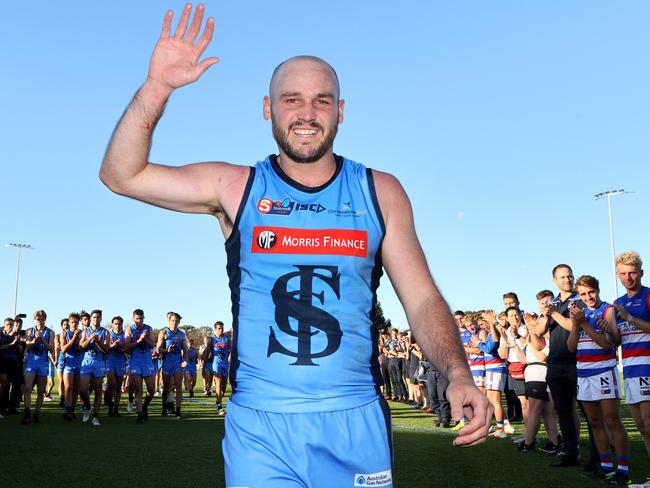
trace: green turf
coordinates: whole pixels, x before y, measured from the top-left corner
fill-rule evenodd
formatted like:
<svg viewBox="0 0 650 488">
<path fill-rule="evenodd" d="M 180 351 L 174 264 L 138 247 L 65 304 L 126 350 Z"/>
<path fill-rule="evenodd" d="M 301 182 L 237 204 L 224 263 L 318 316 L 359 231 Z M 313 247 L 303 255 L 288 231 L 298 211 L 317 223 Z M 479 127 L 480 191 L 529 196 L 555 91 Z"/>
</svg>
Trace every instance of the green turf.
<svg viewBox="0 0 650 488">
<path fill-rule="evenodd" d="M 0 487 L 82 487 L 86 488 L 135 486 L 140 487 L 186 487 L 190 488 L 224 486 L 220 441 L 223 435 L 224 418 L 216 415 L 213 398 L 197 397 L 185 400 L 182 420 L 160 416 L 160 397 L 155 397 L 146 425 L 136 425 L 134 414 L 123 413 L 120 419 L 101 417 L 102 425 L 95 428 L 80 421 L 68 423 L 62 419 L 56 402 L 45 402 L 41 415 L 42 423 L 25 426 L 19 424 L 20 416 L 10 416 L 0 420 Z M 555 458 L 541 453 L 519 453 L 508 439 L 489 439 L 482 445 L 470 448 L 452 447 L 453 433 L 448 430 L 432 428 L 432 417 L 403 404 L 392 403 L 395 457 L 394 478 L 396 487 L 464 487 L 481 488 L 514 486 L 518 488 L 546 486 L 580 487 L 595 486 L 598 482 L 583 478 L 578 468 L 548 468 Z M 631 468 L 633 480 L 642 482 L 650 472 L 650 465 L 641 440 L 630 418 L 626 416 L 625 421 L 632 443 Z M 514 424 L 520 434 L 523 424 Z M 583 450 L 583 459 L 589 454 Z"/>
</svg>

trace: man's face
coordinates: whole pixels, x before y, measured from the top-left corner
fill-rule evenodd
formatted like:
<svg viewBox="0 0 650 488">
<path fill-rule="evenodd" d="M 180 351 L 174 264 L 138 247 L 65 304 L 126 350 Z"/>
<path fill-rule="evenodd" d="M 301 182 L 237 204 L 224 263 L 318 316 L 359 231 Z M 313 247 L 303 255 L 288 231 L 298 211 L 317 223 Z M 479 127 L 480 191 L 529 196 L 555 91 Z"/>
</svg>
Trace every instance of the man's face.
<svg viewBox="0 0 650 488">
<path fill-rule="evenodd" d="M 454 319 L 456 323 L 456 324 L 459 328 L 463 328 L 463 316 L 459 314 L 455 314 L 457 315 L 454 315 Z"/>
<path fill-rule="evenodd" d="M 9 332 L 12 331 L 14 325 L 14 321 L 12 320 L 5 320 L 3 325 L 5 330 L 5 331 Z"/>
<path fill-rule="evenodd" d="M 596 309 L 601 303 L 599 296 L 599 292 L 597 289 L 587 286 L 578 286 L 577 291 L 580 298 L 585 305 L 591 309 Z"/>
<path fill-rule="evenodd" d="M 97 327 L 99 326 L 101 322 L 102 316 L 100 313 L 93 313 L 91 316 L 91 324 L 93 327 Z"/>
<path fill-rule="evenodd" d="M 570 268 L 563 267 L 556 270 L 553 280 L 556 285 L 561 292 L 570 292 L 573 290 L 574 282 L 574 277 Z"/>
<path fill-rule="evenodd" d="M 85 316 L 83 317 L 82 317 L 80 322 L 83 327 L 87 327 L 88 326 L 90 321 L 90 317 L 86 316 Z"/>
<path fill-rule="evenodd" d="M 223 333 L 223 326 L 219 325 L 217 327 L 216 325 L 214 329 L 215 331 L 215 335 L 218 337 L 222 337 Z"/>
<path fill-rule="evenodd" d="M 144 323 L 144 315 L 136 314 L 132 316 L 133 322 L 136 327 L 141 327 Z"/>
<path fill-rule="evenodd" d="M 478 329 L 478 325 L 474 320 L 468 319 L 464 319 L 464 324 L 467 330 L 471 333 L 476 333 Z"/>
<path fill-rule="evenodd" d="M 617 276 L 624 287 L 629 291 L 638 291 L 641 287 L 641 279 L 643 275 L 643 270 L 636 267 L 635 266 L 619 264 L 616 268 L 616 272 Z"/>
<path fill-rule="evenodd" d="M 545 306 L 548 302 L 552 301 L 554 297 L 552 296 L 546 296 L 537 300 L 537 301 L 539 307 Z"/>
<path fill-rule="evenodd" d="M 64 319 L 61 325 L 62 330 L 68 330 L 69 328 L 69 319 Z"/>
<path fill-rule="evenodd" d="M 176 318 L 178 317 L 174 315 L 170 315 L 168 320 L 169 328 L 173 330 L 177 328 L 180 323 L 180 319 Z"/>
<path fill-rule="evenodd" d="M 287 62 L 278 72 L 271 97 L 264 97 L 264 117 L 271 120 L 273 135 L 280 149 L 293 161 L 301 163 L 309 163 L 317 161 L 331 151 L 338 126 L 343 120 L 344 101 L 338 99 L 337 86 L 332 72 L 328 67 L 317 61 L 300 59 Z"/>
<path fill-rule="evenodd" d="M 113 331 L 116 333 L 121 333 L 122 329 L 122 323 L 120 320 L 116 319 L 115 318 L 112 322 Z"/>
<path fill-rule="evenodd" d="M 73 331 L 77 330 L 79 321 L 74 317 L 70 317 L 68 320 L 69 329 Z"/>
<path fill-rule="evenodd" d="M 515 298 L 508 297 L 503 299 L 504 310 L 510 307 L 514 307 L 519 308 L 519 303 Z"/>
</svg>

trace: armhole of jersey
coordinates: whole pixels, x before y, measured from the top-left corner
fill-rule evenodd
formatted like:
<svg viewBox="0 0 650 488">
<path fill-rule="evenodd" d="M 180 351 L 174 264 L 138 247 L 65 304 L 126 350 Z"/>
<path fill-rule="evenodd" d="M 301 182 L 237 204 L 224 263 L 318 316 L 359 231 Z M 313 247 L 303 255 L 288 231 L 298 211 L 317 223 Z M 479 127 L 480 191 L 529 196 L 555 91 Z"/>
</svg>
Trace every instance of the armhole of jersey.
<svg viewBox="0 0 650 488">
<path fill-rule="evenodd" d="M 237 235 L 239 234 L 238 230 L 240 221 L 253 184 L 256 170 L 256 168 L 251 166 L 248 178 L 239 206 L 237 213 L 230 236 L 226 240 L 224 244 L 228 248 L 235 240 Z"/>
<path fill-rule="evenodd" d="M 368 187 L 373 204 L 382 230 L 382 241 L 386 232 L 385 223 L 381 209 L 379 203 L 376 192 L 372 170 L 371 168 L 366 168 L 366 173 L 367 177 Z"/>
</svg>

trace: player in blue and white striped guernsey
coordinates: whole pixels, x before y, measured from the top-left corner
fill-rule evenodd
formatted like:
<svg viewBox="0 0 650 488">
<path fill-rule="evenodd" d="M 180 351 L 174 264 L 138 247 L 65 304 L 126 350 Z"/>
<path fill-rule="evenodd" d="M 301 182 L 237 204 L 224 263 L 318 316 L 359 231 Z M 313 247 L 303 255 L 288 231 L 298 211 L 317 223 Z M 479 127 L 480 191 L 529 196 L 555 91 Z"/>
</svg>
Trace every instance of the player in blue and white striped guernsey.
<svg viewBox="0 0 650 488">
<path fill-rule="evenodd" d="M 577 292 L 581 301 L 587 308 L 582 309 L 577 306 L 571 307 L 570 316 L 573 326 L 567 341 L 567 347 L 572 352 L 576 352 L 578 387 L 577 399 L 581 401 L 592 430 L 594 442 L 599 454 L 601 467 L 595 472 L 596 476 L 611 478 L 615 473 L 610 451 L 610 438 L 617 457 L 617 479 L 623 477 L 629 482 L 629 443 L 628 436 L 620 418 L 620 396 L 616 352 L 613 343 L 604 331 L 616 329 L 615 307 L 601 300 L 598 279 L 588 275 L 582 275 L 575 283 Z"/>
</svg>

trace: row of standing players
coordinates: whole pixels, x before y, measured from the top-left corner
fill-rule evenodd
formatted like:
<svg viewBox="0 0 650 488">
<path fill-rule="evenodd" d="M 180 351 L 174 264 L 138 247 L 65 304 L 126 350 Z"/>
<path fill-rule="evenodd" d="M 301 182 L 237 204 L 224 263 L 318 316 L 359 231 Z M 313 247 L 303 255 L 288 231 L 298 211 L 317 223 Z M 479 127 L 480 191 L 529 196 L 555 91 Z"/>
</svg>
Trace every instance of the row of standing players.
<svg viewBox="0 0 650 488">
<path fill-rule="evenodd" d="M 180 326 L 181 316 L 174 311 L 167 314 L 168 325 L 159 331 L 156 339 L 152 327 L 144 323 L 144 313 L 140 308 L 133 311 L 133 324 L 125 328 L 122 316 L 113 317 L 110 328 L 101 327 L 102 314 L 101 310 L 81 314 L 73 313 L 61 321 L 62 332 L 57 334 L 46 325 L 47 314 L 42 309 L 34 313 L 35 326 L 22 331 L 22 319 L 6 318 L 0 336 L 0 396 L 3 412 L 16 413 L 19 402 L 15 397 L 18 388 L 25 404 L 21 424 L 40 423 L 40 410 L 45 397 L 47 381 L 55 368 L 59 375 L 61 405 L 64 409 L 63 418 L 68 421 L 76 420 L 75 409 L 77 398 L 81 399 L 84 423 L 92 418 L 91 425 L 100 426 L 99 417 L 103 395 L 108 407 L 108 417 L 120 416 L 119 409 L 123 384 L 129 391 L 129 396 L 134 397 L 138 423 L 143 424 L 148 418 L 148 407 L 155 393 L 155 378 L 158 371 L 162 370 L 162 414 L 175 413 L 176 418 L 181 419 L 182 385 L 184 377 L 192 397 L 196 376 L 197 362 L 202 362 L 202 371 L 208 393 L 214 377 L 217 412 L 221 415 L 225 413 L 222 404 L 228 373 L 230 350 L 230 338 L 224 331 L 224 324 L 219 321 L 214 324 L 214 335 L 206 337 L 199 353 Z M 31 395 L 35 385 L 38 390 L 33 411 Z M 107 379 L 106 393 L 102 395 L 102 383 Z M 90 396 L 93 392 L 94 401 L 91 407 Z M 146 393 L 143 392 L 143 380 L 146 386 Z M 172 401 L 174 389 L 176 404 Z"/>
<path fill-rule="evenodd" d="M 517 302 L 512 304 L 498 317 L 491 310 L 465 315 L 460 311 L 455 314 L 476 385 L 485 392 L 494 408 L 497 427 L 494 437 L 504 437 L 507 423 L 501 404 L 501 395 L 508 380 L 522 402 L 526 431 L 519 448 L 523 451 L 535 451 L 535 437 L 543 419 L 551 442 L 558 447 L 559 461 L 551 466 L 568 467 L 579 465 L 579 421 L 576 405 L 587 419 L 591 445 L 591 458 L 585 467 L 591 476 L 619 485 L 629 485 L 629 439 L 621 420 L 620 407 L 621 393 L 617 361 L 617 347 L 621 347 L 622 364 L 626 401 L 650 456 L 650 289 L 641 285 L 642 261 L 637 252 L 629 251 L 618 256 L 616 262 L 617 275 L 627 292 L 610 304 L 601 300 L 599 282 L 594 276 L 584 275 L 575 281 L 570 266 L 562 264 L 553 268 L 553 279 L 559 290 L 557 296 L 549 290 L 543 290 L 536 295 L 540 314 L 522 313 Z M 554 408 L 557 412 L 563 445 L 559 449 Z"/>
</svg>

